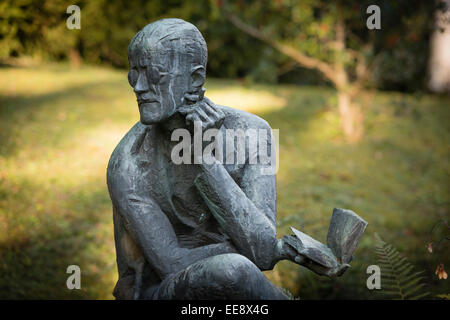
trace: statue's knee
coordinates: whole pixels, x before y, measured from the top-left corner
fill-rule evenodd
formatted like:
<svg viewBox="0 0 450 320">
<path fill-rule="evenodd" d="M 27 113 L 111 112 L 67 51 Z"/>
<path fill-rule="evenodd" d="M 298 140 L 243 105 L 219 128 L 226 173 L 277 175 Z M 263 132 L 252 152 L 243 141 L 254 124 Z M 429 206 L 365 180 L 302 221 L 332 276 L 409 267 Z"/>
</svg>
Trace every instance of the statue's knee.
<svg viewBox="0 0 450 320">
<path fill-rule="evenodd" d="M 224 255 L 218 256 L 217 255 L 215 263 L 217 267 L 213 268 L 214 278 L 215 282 L 226 286 L 236 286 L 238 287 L 244 285 L 259 273 L 260 271 L 250 260 L 243 256 L 238 254 L 228 254 Z"/>
</svg>

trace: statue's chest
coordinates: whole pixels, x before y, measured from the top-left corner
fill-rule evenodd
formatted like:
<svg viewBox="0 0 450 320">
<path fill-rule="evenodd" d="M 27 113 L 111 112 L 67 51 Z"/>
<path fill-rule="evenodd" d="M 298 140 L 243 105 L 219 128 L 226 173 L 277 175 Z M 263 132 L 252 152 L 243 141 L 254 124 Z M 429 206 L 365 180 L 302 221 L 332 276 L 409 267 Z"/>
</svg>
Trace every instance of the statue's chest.
<svg viewBox="0 0 450 320">
<path fill-rule="evenodd" d="M 186 164 L 174 165 L 172 162 L 169 167 L 169 171 L 168 173 L 171 191 L 170 196 L 172 202 L 175 208 L 178 212 L 183 212 L 197 223 L 201 223 L 203 218 L 209 211 L 206 205 L 200 195 L 194 183 L 195 178 L 201 173 L 201 169 L 198 165 Z"/>
<path fill-rule="evenodd" d="M 209 215 L 209 210 L 201 197 L 194 184 L 194 180 L 201 171 L 200 166 L 192 164 L 174 164 L 171 159 L 171 149 L 172 145 L 161 141 L 153 141 L 150 148 L 146 151 L 150 164 L 149 169 L 149 190 L 173 225 L 181 224 L 196 227 L 204 222 Z"/>
<path fill-rule="evenodd" d="M 202 171 L 201 165 L 191 164 L 176 164 L 172 162 L 171 153 L 174 144 L 166 141 L 157 139 L 149 133 L 142 145 L 140 155 L 146 169 L 142 179 L 145 183 L 147 189 L 153 199 L 155 199 L 161 209 L 169 219 L 177 234 L 188 237 L 189 239 L 212 239 L 215 241 L 221 241 L 222 237 L 220 233 L 218 224 L 197 189 L 194 183 L 195 179 Z M 225 166 L 235 181 L 239 175 L 240 170 L 239 166 Z M 192 238 L 192 232 L 195 234 Z"/>
</svg>

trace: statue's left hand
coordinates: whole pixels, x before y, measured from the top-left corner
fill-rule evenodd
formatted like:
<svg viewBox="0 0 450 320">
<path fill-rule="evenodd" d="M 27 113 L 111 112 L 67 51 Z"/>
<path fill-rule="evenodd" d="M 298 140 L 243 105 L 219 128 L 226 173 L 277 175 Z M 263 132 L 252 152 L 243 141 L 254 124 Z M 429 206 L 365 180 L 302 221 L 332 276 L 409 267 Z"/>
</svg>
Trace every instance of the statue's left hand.
<svg viewBox="0 0 450 320">
<path fill-rule="evenodd" d="M 307 268 L 317 274 L 322 276 L 326 276 L 332 278 L 338 277 L 344 274 L 344 272 L 351 266 L 348 264 L 339 264 L 337 267 L 333 268 L 326 268 L 303 256 L 298 255 L 295 259 L 295 262 Z"/>
</svg>

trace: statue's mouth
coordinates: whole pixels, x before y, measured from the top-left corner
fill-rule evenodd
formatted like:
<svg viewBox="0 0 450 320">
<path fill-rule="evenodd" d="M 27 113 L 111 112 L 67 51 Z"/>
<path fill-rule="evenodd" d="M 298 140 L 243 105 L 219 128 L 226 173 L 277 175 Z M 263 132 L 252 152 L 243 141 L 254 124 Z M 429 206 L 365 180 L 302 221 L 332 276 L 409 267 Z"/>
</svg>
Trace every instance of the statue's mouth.
<svg viewBox="0 0 450 320">
<path fill-rule="evenodd" d="M 144 105 L 142 104 L 153 103 L 158 102 L 158 100 L 152 99 L 139 99 L 138 97 L 137 101 L 139 106 Z"/>
</svg>

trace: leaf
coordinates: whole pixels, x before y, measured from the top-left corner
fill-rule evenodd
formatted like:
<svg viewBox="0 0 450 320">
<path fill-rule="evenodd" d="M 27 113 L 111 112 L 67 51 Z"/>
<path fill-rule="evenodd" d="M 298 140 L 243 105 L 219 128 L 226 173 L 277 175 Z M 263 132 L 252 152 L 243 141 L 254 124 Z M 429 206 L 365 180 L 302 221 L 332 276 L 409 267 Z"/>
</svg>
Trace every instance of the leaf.
<svg viewBox="0 0 450 320">
<path fill-rule="evenodd" d="M 425 278 L 422 277 L 423 271 L 413 272 L 414 266 L 408 262 L 406 258 L 399 253 L 394 246 L 383 241 L 379 235 L 375 233 L 376 243 L 375 252 L 378 257 L 378 263 L 381 269 L 382 279 L 382 289 L 381 293 L 392 296 L 394 299 L 409 300 L 413 300 L 422 299 L 430 294 L 427 292 L 422 292 L 424 285 L 421 281 Z"/>
<path fill-rule="evenodd" d="M 446 300 L 450 300 L 450 294 L 440 294 L 435 296 Z"/>
<path fill-rule="evenodd" d="M 418 300 L 423 298 L 431 294 L 428 292 L 424 292 L 426 293 L 423 293 L 417 296 L 409 298 L 411 299 L 409 300 Z"/>
</svg>

